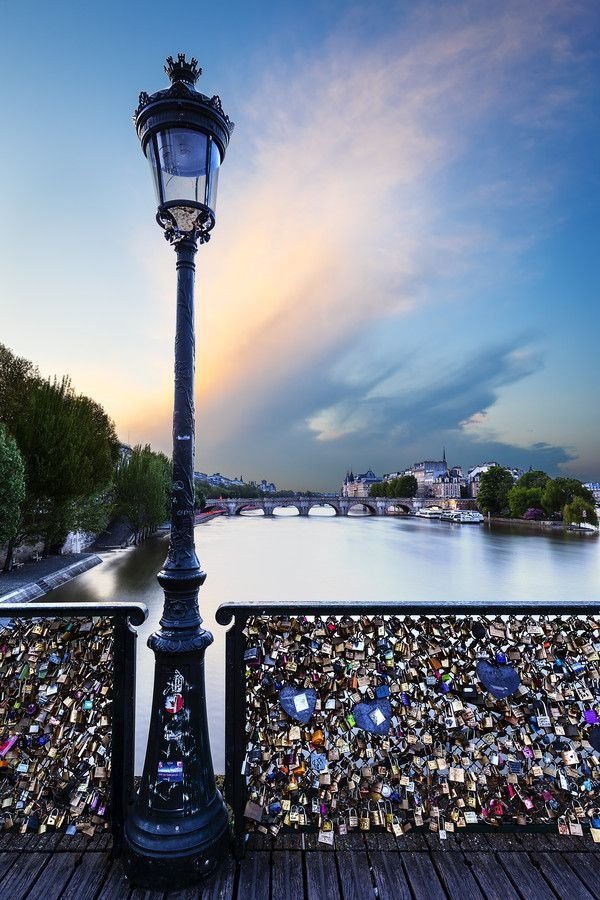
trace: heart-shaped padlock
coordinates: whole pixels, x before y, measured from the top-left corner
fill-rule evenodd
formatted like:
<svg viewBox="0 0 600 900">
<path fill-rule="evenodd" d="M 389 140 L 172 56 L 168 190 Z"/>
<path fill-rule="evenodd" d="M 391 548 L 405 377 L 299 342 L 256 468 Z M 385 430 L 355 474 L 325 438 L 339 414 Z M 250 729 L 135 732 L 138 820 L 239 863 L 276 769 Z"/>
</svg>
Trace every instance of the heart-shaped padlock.
<svg viewBox="0 0 600 900">
<path fill-rule="evenodd" d="M 297 688 L 291 685 L 285 685 L 281 690 L 279 696 L 279 701 L 282 708 L 289 717 L 303 724 L 308 723 L 315 709 L 317 697 L 316 692 L 310 688 Z"/>
<path fill-rule="evenodd" d="M 487 660 L 479 660 L 476 665 L 477 677 L 488 691 L 495 697 L 499 699 L 503 699 L 510 696 L 516 692 L 520 685 L 520 679 L 517 671 L 510 665 L 493 663 Z"/>
<path fill-rule="evenodd" d="M 390 702 L 385 698 L 368 702 L 357 703 L 353 710 L 353 714 L 357 727 L 361 728 L 367 732 L 381 735 L 389 733 L 390 721 L 392 713 Z"/>
</svg>

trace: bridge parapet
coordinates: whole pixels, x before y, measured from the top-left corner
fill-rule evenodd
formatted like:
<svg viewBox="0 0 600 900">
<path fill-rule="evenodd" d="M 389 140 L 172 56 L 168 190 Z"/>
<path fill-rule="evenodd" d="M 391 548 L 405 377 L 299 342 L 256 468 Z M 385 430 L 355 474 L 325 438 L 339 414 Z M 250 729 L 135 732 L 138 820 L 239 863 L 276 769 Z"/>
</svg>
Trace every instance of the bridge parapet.
<svg viewBox="0 0 600 900">
<path fill-rule="evenodd" d="M 273 516 L 275 508 L 296 507 L 300 516 L 307 516 L 313 507 L 326 506 L 332 507 L 337 515 L 346 516 L 354 506 L 365 506 L 373 516 L 387 516 L 392 508 L 401 509 L 403 514 L 413 514 L 427 502 L 420 499 L 410 498 L 371 498 L 335 496 L 325 494 L 308 496 L 294 495 L 287 497 L 238 498 L 210 499 L 206 501 L 206 509 L 221 509 L 229 516 L 239 515 L 244 509 L 261 509 L 266 516 Z"/>
</svg>

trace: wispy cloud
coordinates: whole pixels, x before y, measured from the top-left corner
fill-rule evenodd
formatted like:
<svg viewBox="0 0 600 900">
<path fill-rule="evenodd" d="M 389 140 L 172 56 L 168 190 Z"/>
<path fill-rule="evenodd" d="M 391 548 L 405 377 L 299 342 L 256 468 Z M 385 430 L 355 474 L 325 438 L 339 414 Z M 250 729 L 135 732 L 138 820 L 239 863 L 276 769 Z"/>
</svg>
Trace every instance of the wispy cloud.
<svg viewBox="0 0 600 900">
<path fill-rule="evenodd" d="M 337 33 L 318 58 L 278 65 L 235 117 L 239 124 L 223 174 L 218 226 L 213 242 L 200 255 L 200 392 L 208 436 L 203 446 L 209 458 L 244 441 L 243 454 L 260 457 L 262 433 L 252 434 L 252 424 L 275 415 L 292 454 L 307 451 L 302 441 L 328 442 L 359 435 L 374 440 L 385 431 L 408 438 L 421 430 L 460 429 L 473 440 L 501 390 L 540 368 L 541 360 L 514 346 L 493 348 L 448 373 L 440 384 L 413 372 L 410 395 L 401 386 L 407 370 L 389 365 L 369 371 L 369 362 L 361 359 L 361 336 L 376 323 L 395 322 L 428 308 L 447 315 L 466 278 L 477 285 L 479 255 L 494 252 L 497 270 L 503 255 L 519 255 L 536 239 L 531 233 L 501 232 L 492 215 L 510 203 L 528 209 L 551 196 L 556 171 L 549 172 L 522 147 L 511 175 L 477 147 L 491 121 L 494 129 L 527 128 L 554 125 L 577 98 L 577 87 L 564 85 L 565 76 L 581 62 L 567 28 L 578 22 L 577 11 L 559 2 L 545 4 L 455 5 L 419 11 L 401 30 L 362 45 Z M 445 179 L 459 161 L 471 167 L 467 216 L 453 217 L 457 201 Z M 166 424 L 166 408 L 157 417 Z"/>
</svg>

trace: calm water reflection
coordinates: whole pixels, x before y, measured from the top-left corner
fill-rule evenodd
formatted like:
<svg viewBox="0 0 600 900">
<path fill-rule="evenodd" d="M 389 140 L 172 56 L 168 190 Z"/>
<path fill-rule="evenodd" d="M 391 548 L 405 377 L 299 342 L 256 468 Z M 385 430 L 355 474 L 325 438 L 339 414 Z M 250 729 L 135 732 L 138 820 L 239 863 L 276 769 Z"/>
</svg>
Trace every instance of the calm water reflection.
<svg viewBox="0 0 600 900">
<path fill-rule="evenodd" d="M 475 599 L 484 603 L 488 599 L 598 599 L 600 584 L 600 548 L 598 538 L 573 534 L 550 534 L 514 529 L 456 525 L 440 521 L 409 518 L 334 517 L 323 513 L 301 518 L 287 510 L 280 517 L 266 518 L 260 515 L 215 519 L 196 528 L 197 551 L 208 576 L 200 595 L 200 607 L 206 624 L 216 639 L 207 652 L 207 691 L 215 771 L 223 772 L 224 714 L 224 630 L 213 621 L 219 603 L 232 600 L 298 601 L 319 599 L 336 600 L 374 600 Z M 136 772 L 142 770 L 153 679 L 152 655 L 145 645 L 147 637 L 159 624 L 163 595 L 154 577 L 165 559 L 168 537 L 162 534 L 139 548 L 105 554 L 103 563 L 47 596 L 54 602 L 107 600 L 144 601 L 150 610 L 149 621 L 139 630 L 138 655 L 138 725 Z"/>
</svg>

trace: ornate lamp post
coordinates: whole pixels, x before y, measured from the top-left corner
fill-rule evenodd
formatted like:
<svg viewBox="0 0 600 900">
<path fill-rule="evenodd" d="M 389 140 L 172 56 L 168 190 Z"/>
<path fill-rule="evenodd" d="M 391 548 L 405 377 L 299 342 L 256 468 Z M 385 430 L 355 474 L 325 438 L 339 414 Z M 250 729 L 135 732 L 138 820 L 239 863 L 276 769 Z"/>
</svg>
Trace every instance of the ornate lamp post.
<svg viewBox="0 0 600 900">
<path fill-rule="evenodd" d="M 176 317 L 171 536 L 167 560 L 157 578 L 166 596 L 159 630 L 147 642 L 155 655 L 155 677 L 148 743 L 140 789 L 125 828 L 125 866 L 131 879 L 141 886 L 176 888 L 209 874 L 228 853 L 228 817 L 224 802 L 215 785 L 208 732 L 204 679 L 204 654 L 214 637 L 201 627 L 197 593 L 206 578 L 194 549 L 194 278 L 196 245 L 208 242 L 213 227 L 218 174 L 233 128 L 216 95 L 210 98 L 196 91 L 194 86 L 201 72 L 194 58 L 189 63 L 181 53 L 175 61 L 169 56 L 165 69 L 172 86 L 154 94 L 141 93 L 134 120 L 143 151 L 150 164 L 158 200 L 157 220 L 177 254 L 177 313 Z"/>
</svg>

